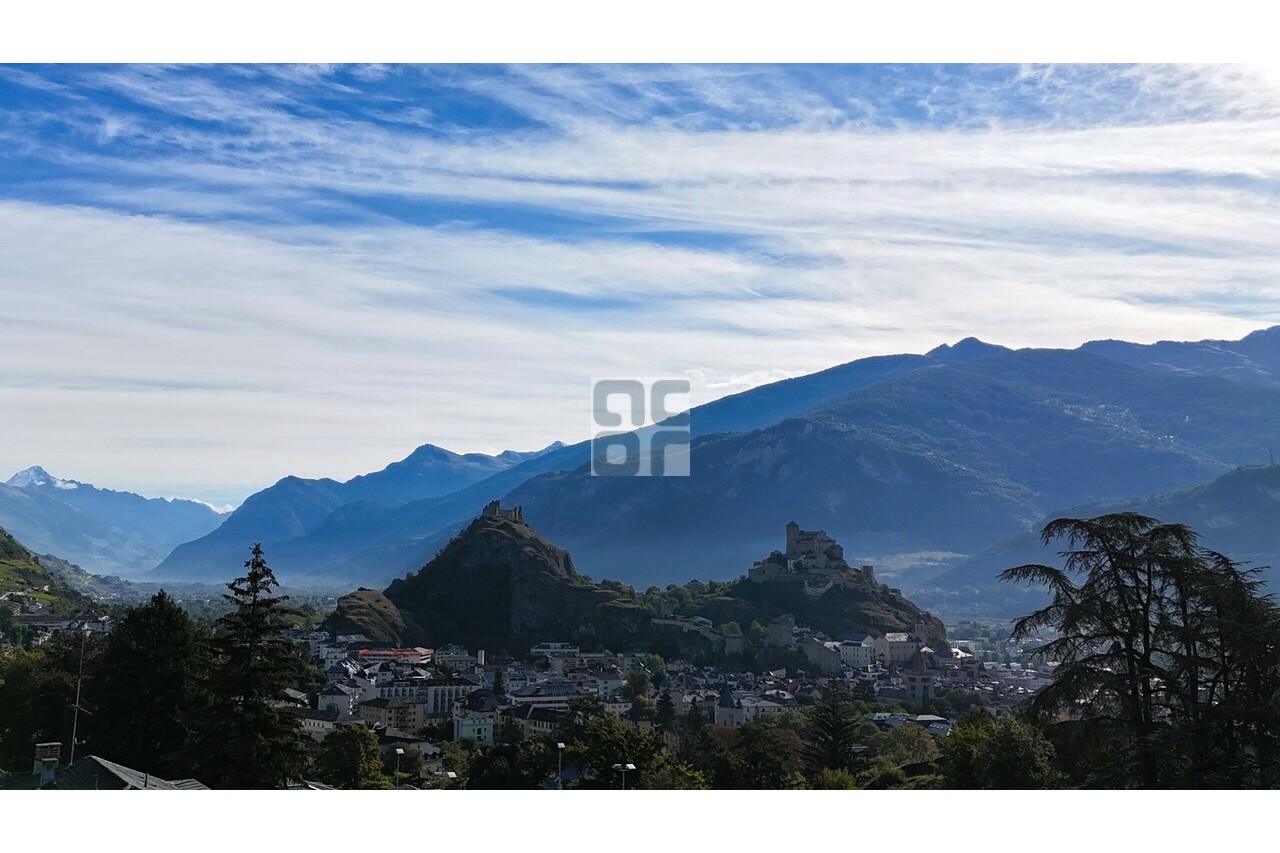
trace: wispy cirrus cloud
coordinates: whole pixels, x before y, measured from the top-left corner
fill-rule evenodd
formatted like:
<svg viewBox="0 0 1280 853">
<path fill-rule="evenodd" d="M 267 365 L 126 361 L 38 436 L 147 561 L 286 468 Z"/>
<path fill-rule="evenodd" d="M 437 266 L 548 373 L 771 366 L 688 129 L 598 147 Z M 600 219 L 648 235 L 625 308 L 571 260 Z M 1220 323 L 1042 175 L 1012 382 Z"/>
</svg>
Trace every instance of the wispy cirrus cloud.
<svg viewBox="0 0 1280 853">
<path fill-rule="evenodd" d="M 19 357 L 0 366 L 0 405 L 21 405 L 31 416 L 3 427 L 0 462 L 16 469 L 39 461 L 72 477 L 163 492 L 201 482 L 216 503 L 288 473 L 345 476 L 376 468 L 425 440 L 462 450 L 530 447 L 582 435 L 581 388 L 589 375 L 687 372 L 708 398 L 873 353 L 923 349 L 970 333 L 1011 345 L 1074 345 L 1096 336 L 1138 339 L 1236 336 L 1280 319 L 1274 234 L 1280 233 L 1280 81 L 1265 68 L 1168 66 L 786 67 L 74 67 L 0 68 L 0 141 L 10 153 L 0 164 L 0 330 Z"/>
</svg>

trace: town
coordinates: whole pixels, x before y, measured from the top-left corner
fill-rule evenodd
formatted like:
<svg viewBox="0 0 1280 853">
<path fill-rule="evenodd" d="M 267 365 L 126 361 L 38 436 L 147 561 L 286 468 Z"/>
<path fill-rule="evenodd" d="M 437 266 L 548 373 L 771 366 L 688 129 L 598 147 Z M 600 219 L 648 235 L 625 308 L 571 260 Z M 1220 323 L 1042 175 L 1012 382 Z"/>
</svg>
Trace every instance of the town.
<svg viewBox="0 0 1280 853">
<path fill-rule="evenodd" d="M 945 627 L 952 640 L 930 644 L 928 626 L 856 636 L 828 636 L 783 613 L 764 625 L 713 624 L 710 619 L 660 612 L 655 623 L 704 635 L 712 652 L 693 659 L 663 657 L 646 648 L 594 649 L 553 635 L 527 648 L 491 650 L 450 645 L 403 647 L 307 623 L 279 630 L 307 658 L 312 680 L 281 689 L 271 705 L 292 715 L 309 748 L 311 771 L 286 786 L 319 789 L 341 786 L 348 769 L 334 768 L 326 747 L 357 737 L 375 750 L 386 775 L 372 774 L 401 788 L 623 786 L 636 756 L 626 755 L 627 732 L 645 734 L 648 752 L 660 751 L 684 769 L 698 764 L 692 732 L 708 743 L 736 745 L 736 731 L 806 732 L 809 711 L 835 695 L 862 731 L 842 770 L 896 779 L 905 767 L 918 776 L 936 776 L 936 760 L 959 716 L 977 713 L 996 719 L 1012 712 L 1051 681 L 1055 665 L 1034 655 L 1043 638 L 1014 643 L 1001 625 L 959 622 Z M 751 582 L 803 584 L 807 598 L 820 598 L 836 586 L 876 584 L 872 566 L 848 567 L 841 547 L 822 531 L 805 531 L 793 521 L 786 526 L 784 548 L 752 566 L 745 577 Z M 9 773 L 0 788 L 102 786 L 105 773 L 113 785 L 197 787 L 197 779 L 163 780 L 92 754 L 60 769 L 61 742 L 36 744 L 31 774 Z M 11 623 L 34 649 L 72 637 L 102 641 L 112 633 L 113 621 L 92 611 L 58 617 L 29 598 L 10 596 Z M 573 749 L 593 716 L 609 721 L 619 759 L 603 768 Z M 523 743 L 542 754 L 526 771 L 499 779 L 484 770 L 485 756 Z M 799 786 L 800 751 L 780 762 L 793 770 L 768 777 L 769 787 Z M 504 509 L 494 500 L 481 515 L 490 522 L 524 525 L 520 508 Z M 705 764 L 676 787 L 710 787 L 716 782 L 714 764 Z M 663 786 L 651 753 L 645 772 L 636 771 L 630 785 Z M 760 658 L 783 664 L 751 671 L 739 665 L 750 644 Z"/>
</svg>

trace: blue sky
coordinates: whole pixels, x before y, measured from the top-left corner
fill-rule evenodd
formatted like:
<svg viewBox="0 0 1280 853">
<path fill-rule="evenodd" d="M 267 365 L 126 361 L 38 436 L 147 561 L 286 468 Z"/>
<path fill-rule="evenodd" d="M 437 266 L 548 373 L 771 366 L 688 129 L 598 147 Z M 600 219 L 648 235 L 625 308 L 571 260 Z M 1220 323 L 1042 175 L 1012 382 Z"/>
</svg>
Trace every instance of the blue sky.
<svg viewBox="0 0 1280 853">
<path fill-rule="evenodd" d="M 324 66 L 180 67 L 0 66 L 0 328 L 13 356 L 0 363 L 0 405 L 25 415 L 0 425 L 0 469 L 42 464 L 56 475 L 121 488 L 231 502 L 287 474 L 344 478 L 380 467 L 428 441 L 461 451 L 523 449 L 585 437 L 590 376 L 689 375 L 698 401 L 876 353 L 924 350 L 971 334 L 1012 346 L 1072 346 L 1100 336 L 1141 340 L 1235 337 L 1280 321 L 1275 235 L 1280 232 L 1280 74 L 1257 66 Z"/>
</svg>

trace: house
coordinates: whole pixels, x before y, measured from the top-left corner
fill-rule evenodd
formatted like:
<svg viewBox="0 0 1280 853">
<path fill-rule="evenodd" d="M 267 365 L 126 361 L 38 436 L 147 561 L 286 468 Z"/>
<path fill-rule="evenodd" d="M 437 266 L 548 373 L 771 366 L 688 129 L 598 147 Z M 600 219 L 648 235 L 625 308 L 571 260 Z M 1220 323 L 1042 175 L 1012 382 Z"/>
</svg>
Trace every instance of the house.
<svg viewBox="0 0 1280 853">
<path fill-rule="evenodd" d="M 840 671 L 842 663 L 841 645 L 833 642 L 824 642 L 812 637 L 804 639 L 798 643 L 800 650 L 815 669 L 824 674 L 834 674 Z"/>
<path fill-rule="evenodd" d="M 344 684 L 337 683 L 329 686 L 320 692 L 317 699 L 317 710 L 335 709 L 340 716 L 350 716 L 356 711 L 359 693 L 356 689 Z"/>
<path fill-rule="evenodd" d="M 297 710 L 303 733 L 316 742 L 321 742 L 338 726 L 339 714 L 336 708 L 330 707 L 323 710 L 301 709 Z"/>
<path fill-rule="evenodd" d="M 379 723 L 387 727 L 412 732 L 421 731 L 427 724 L 426 702 L 422 700 L 408 699 L 374 699 L 359 704 L 359 718 L 369 724 Z"/>
<path fill-rule="evenodd" d="M 452 715 L 454 703 L 479 688 L 478 682 L 454 676 L 425 679 L 423 684 L 424 690 L 425 712 L 428 717 L 448 717 Z"/>
<path fill-rule="evenodd" d="M 495 718 L 489 714 L 470 711 L 465 711 L 454 717 L 454 741 L 459 742 L 469 737 L 476 746 L 491 746 L 494 741 L 494 734 Z"/>
<path fill-rule="evenodd" d="M 875 650 L 875 637 L 867 636 L 858 641 L 848 641 L 840 644 L 840 652 L 841 660 L 844 665 L 857 670 L 864 670 L 876 663 Z"/>
<path fill-rule="evenodd" d="M 411 648 L 375 649 L 362 649 L 357 652 L 358 661 L 370 663 L 381 661 L 386 661 L 419 664 L 430 662 L 433 657 L 433 649 L 419 647 Z"/>
<path fill-rule="evenodd" d="M 525 704 L 512 706 L 502 710 L 499 715 L 502 722 L 514 722 L 519 726 L 525 737 L 552 736 L 560 726 L 568 720 L 569 715 L 567 711 Z"/>
<path fill-rule="evenodd" d="M 570 643 L 558 642 L 546 642 L 533 646 L 530 651 L 530 655 L 534 657 L 544 657 L 549 658 L 557 656 L 576 656 L 580 654 L 580 648 Z"/>
<path fill-rule="evenodd" d="M 578 687 L 575 683 L 564 680 L 551 680 L 509 692 L 511 703 L 518 705 L 527 705 L 558 710 L 567 710 L 569 706 L 569 699 L 579 694 Z"/>
<path fill-rule="evenodd" d="M 503 698 L 487 688 L 481 688 L 471 692 L 466 696 L 454 703 L 452 714 L 455 719 L 467 713 L 487 715 L 492 719 L 496 719 L 501 708 L 507 704 Z"/>
<path fill-rule="evenodd" d="M 744 722 L 752 722 L 762 717 L 780 713 L 785 709 L 783 705 L 769 699 L 751 695 L 741 697 L 738 701 L 741 708 Z"/>
<path fill-rule="evenodd" d="M 275 700 L 271 703 L 274 707 L 285 708 L 296 708 L 300 709 L 309 707 L 309 698 L 307 694 L 292 688 L 285 688 L 280 692 Z"/>
<path fill-rule="evenodd" d="M 795 647 L 795 618 L 790 615 L 782 615 L 773 620 L 767 628 L 767 643 L 769 647 L 786 649 Z"/>
<path fill-rule="evenodd" d="M 32 774 L 0 779 L 0 790 L 208 790 L 207 786 L 193 779 L 165 780 L 92 755 L 80 759 L 64 767 L 58 765 L 61 743 L 37 743 Z"/>
<path fill-rule="evenodd" d="M 900 667 L 908 663 L 914 655 L 924 647 L 924 642 L 919 636 L 900 632 L 891 632 L 885 634 L 874 641 L 874 653 L 876 660 L 886 667 Z"/>
<path fill-rule="evenodd" d="M 436 664 L 447 666 L 455 672 L 470 672 L 477 664 L 482 662 L 483 651 L 474 656 L 466 649 L 457 645 L 449 645 L 434 651 L 433 660 Z"/>
<path fill-rule="evenodd" d="M 714 711 L 714 726 L 738 726 L 746 721 L 745 711 L 740 703 L 726 685 L 721 692 Z"/>
<path fill-rule="evenodd" d="M 65 631 L 71 623 L 71 618 L 64 616 L 58 616 L 42 609 L 33 613 L 24 613 L 13 617 L 13 623 L 16 628 L 26 628 L 38 632 L 42 631 L 55 632 Z"/>
<path fill-rule="evenodd" d="M 935 685 L 935 673 L 928 670 L 911 670 L 901 672 L 902 686 L 906 693 L 906 701 L 915 704 L 919 704 L 936 696 Z"/>
</svg>

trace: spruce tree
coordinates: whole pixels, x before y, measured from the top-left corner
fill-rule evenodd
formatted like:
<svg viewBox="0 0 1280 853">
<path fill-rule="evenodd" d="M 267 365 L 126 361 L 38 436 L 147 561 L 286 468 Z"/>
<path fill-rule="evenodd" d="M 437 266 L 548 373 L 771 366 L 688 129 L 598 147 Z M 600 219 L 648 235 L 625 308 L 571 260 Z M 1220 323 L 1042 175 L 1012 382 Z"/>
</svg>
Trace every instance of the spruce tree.
<svg viewBox="0 0 1280 853">
<path fill-rule="evenodd" d="M 669 692 L 662 692 L 656 704 L 654 721 L 656 725 L 663 729 L 669 729 L 673 726 L 676 716 L 674 702 L 671 698 Z"/>
<path fill-rule="evenodd" d="M 817 773 L 823 770 L 842 770 L 852 772 L 856 769 L 858 749 L 857 732 L 860 722 L 845 687 L 833 679 L 829 685 L 823 689 L 821 699 L 808 712 L 809 723 L 805 731 L 804 759 L 811 772 Z"/>
<path fill-rule="evenodd" d="M 251 559 L 245 562 L 246 574 L 228 584 L 231 593 L 223 596 L 234 608 L 216 622 L 213 644 L 214 665 L 209 684 L 209 705 L 200 742 L 200 780 L 215 788 L 250 789 L 277 788 L 300 777 L 307 761 L 299 719 L 288 710 L 273 704 L 294 679 L 296 658 L 293 643 L 284 636 L 287 597 L 271 594 L 279 585 L 264 558 L 261 544 L 254 544 Z"/>
<path fill-rule="evenodd" d="M 146 604 L 131 609 L 120 621 L 109 637 L 100 663 L 98 681 L 92 692 L 97 708 L 89 740 L 93 753 L 135 769 L 166 778 L 192 776 L 186 761 L 191 741 L 193 721 L 191 715 L 200 674 L 199 634 L 187 613 L 162 589 Z"/>
</svg>

